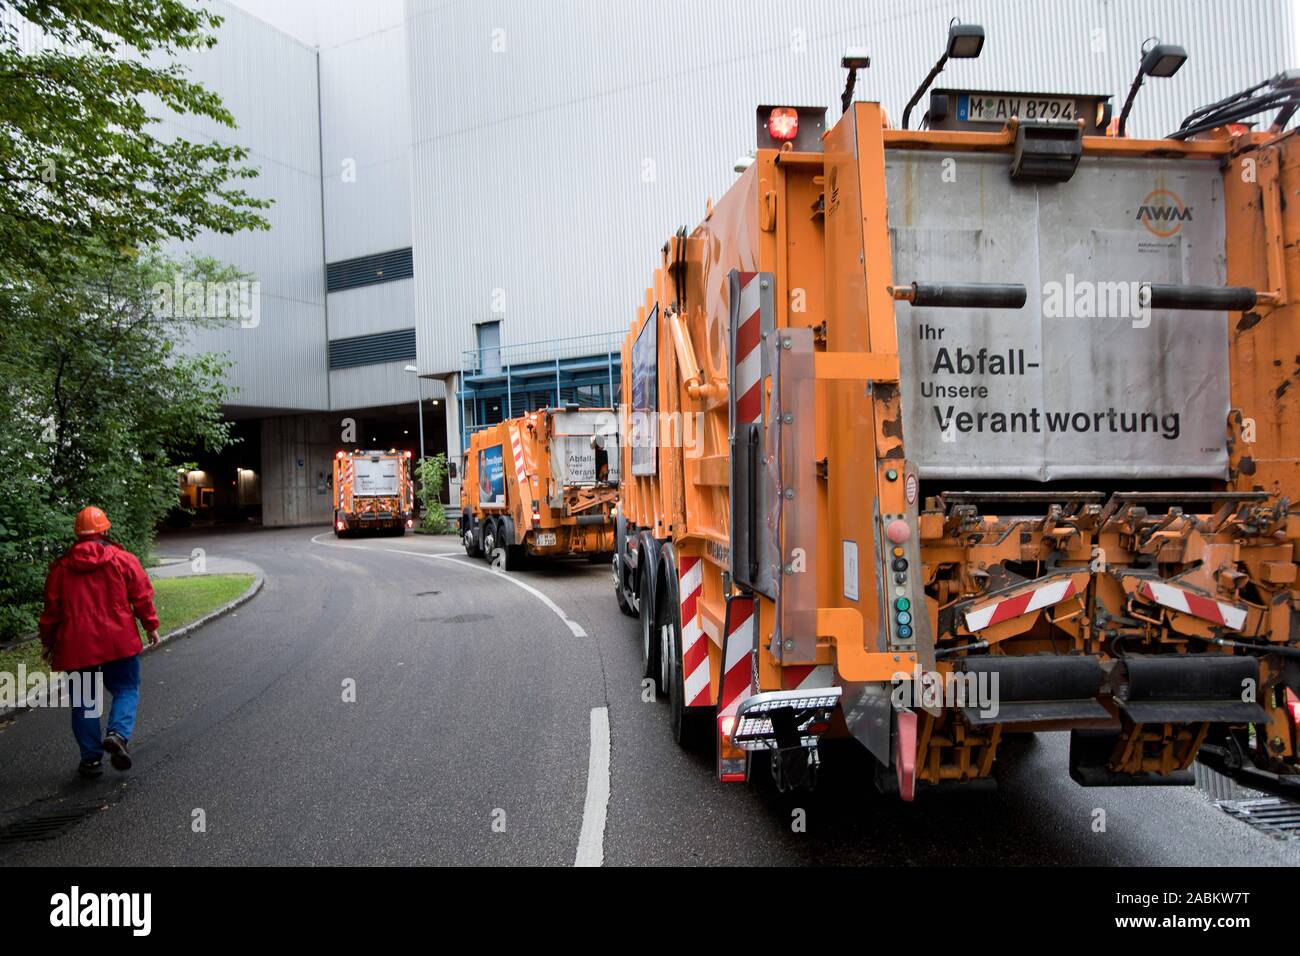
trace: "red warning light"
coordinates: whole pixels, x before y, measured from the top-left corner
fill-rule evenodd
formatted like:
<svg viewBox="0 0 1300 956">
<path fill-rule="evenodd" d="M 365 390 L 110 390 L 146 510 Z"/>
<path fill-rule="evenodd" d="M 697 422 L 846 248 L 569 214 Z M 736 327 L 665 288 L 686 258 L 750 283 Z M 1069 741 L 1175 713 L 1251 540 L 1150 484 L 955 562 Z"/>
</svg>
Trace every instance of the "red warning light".
<svg viewBox="0 0 1300 956">
<path fill-rule="evenodd" d="M 792 141 L 797 136 L 799 123 L 797 111 L 793 108 L 787 107 L 776 107 L 770 111 L 767 126 L 768 132 L 772 139 L 783 142 Z"/>
</svg>

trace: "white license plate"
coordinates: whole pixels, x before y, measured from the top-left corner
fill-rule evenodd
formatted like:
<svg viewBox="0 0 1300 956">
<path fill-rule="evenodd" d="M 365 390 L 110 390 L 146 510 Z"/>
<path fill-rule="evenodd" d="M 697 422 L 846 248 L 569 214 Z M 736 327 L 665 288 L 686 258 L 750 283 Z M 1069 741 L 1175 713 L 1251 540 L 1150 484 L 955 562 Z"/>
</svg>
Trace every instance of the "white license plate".
<svg viewBox="0 0 1300 956">
<path fill-rule="evenodd" d="M 961 95 L 958 99 L 958 118 L 963 121 L 974 122 L 1004 123 L 1014 115 L 1023 120 L 1073 120 L 1077 118 L 1075 101 L 1071 99 L 1044 97 L 986 96 Z"/>
<path fill-rule="evenodd" d="M 538 532 L 536 538 L 536 543 L 538 547 L 549 547 L 556 545 L 557 537 L 555 532 Z"/>
</svg>

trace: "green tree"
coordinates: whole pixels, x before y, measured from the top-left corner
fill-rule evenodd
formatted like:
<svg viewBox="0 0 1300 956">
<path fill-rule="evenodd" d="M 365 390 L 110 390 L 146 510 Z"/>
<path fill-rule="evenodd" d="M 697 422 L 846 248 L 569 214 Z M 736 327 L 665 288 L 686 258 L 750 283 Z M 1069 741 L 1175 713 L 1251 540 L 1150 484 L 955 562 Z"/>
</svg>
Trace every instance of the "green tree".
<svg viewBox="0 0 1300 956">
<path fill-rule="evenodd" d="M 206 259 L 177 263 L 155 254 L 121 260 L 109 270 L 101 258 L 58 284 L 0 288 L 0 352 L 9 358 L 0 389 L 0 457 L 7 473 L 0 490 L 0 639 L 31 630 L 38 612 L 44 574 L 50 560 L 70 543 L 73 515 L 87 503 L 102 506 L 113 521 L 112 538 L 138 554 L 147 554 L 157 522 L 178 502 L 177 448 L 197 445 L 217 451 L 229 441 L 228 426 L 222 419 L 224 360 L 214 355 L 184 355 L 178 345 L 195 327 L 216 321 L 208 318 L 191 319 L 160 307 L 156 287 L 173 285 L 178 271 L 186 278 L 213 283 L 233 281 L 236 276 Z"/>
<path fill-rule="evenodd" d="M 432 457 L 421 458 L 416 467 L 415 473 L 419 486 L 418 495 L 421 507 L 421 528 L 427 532 L 437 534 L 453 533 L 454 529 L 447 520 L 441 500 L 441 494 L 446 482 L 448 469 L 446 453 L 439 453 Z"/>
<path fill-rule="evenodd" d="M 190 240 L 203 230 L 227 233 L 267 225 L 256 211 L 270 204 L 247 194 L 238 184 L 258 173 L 244 164 L 248 151 L 241 146 L 168 137 L 157 129 L 161 113 L 195 117 L 234 129 L 235 121 L 217 95 L 186 79 L 186 69 L 174 55 L 213 46 L 221 17 L 180 0 L 0 0 L 0 207 L 0 279 L 25 282 L 37 275 L 52 283 L 68 273 L 84 274 L 84 265 L 173 240 Z M 19 17 L 39 29 L 41 41 L 24 43 Z"/>
<path fill-rule="evenodd" d="M 0 484 L 0 640 L 31 629 L 38 609 L 47 561 L 69 544 L 74 512 L 91 502 L 109 512 L 115 538 L 141 555 L 147 552 L 157 521 L 176 503 L 178 448 L 220 448 L 229 438 L 221 416 L 223 359 L 179 351 L 193 321 L 155 307 L 154 285 L 173 283 L 176 276 L 220 281 L 231 277 L 209 261 L 171 262 L 154 250 L 208 231 L 227 234 L 268 225 L 258 212 L 270 203 L 247 194 L 242 184 L 256 175 L 242 146 L 173 137 L 159 125 L 163 115 L 234 129 L 235 120 L 216 95 L 188 79 L 178 55 L 211 47 L 222 18 L 185 0 L 0 0 L 0 282 L 0 455 L 7 476 Z"/>
</svg>

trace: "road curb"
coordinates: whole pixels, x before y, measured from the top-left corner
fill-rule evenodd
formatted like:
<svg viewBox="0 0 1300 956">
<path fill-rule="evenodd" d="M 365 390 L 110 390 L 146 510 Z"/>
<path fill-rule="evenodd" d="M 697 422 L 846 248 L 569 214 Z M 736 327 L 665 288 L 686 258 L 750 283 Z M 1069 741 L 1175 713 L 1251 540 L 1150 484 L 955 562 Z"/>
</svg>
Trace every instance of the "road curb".
<svg viewBox="0 0 1300 956">
<path fill-rule="evenodd" d="M 146 644 L 141 651 L 141 656 L 157 651 L 170 641 L 187 637 L 205 625 L 229 613 L 251 600 L 261 589 L 265 581 L 265 573 L 259 569 L 255 574 L 254 579 L 247 589 L 236 598 L 193 621 L 161 636 L 157 645 L 153 646 Z M 31 702 L 38 693 L 32 692 L 24 703 L 0 709 L 0 720 L 5 720 L 32 709 Z M 177 577 L 198 577 L 202 575 L 185 575 Z"/>
</svg>

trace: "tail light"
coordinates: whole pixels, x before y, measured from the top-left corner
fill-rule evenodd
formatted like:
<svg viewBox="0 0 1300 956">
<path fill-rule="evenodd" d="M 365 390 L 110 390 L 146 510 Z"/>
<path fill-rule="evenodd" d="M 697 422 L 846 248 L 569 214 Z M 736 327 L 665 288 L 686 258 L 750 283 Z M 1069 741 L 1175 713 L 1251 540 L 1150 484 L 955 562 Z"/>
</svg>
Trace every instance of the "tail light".
<svg viewBox="0 0 1300 956">
<path fill-rule="evenodd" d="M 798 114 L 794 108 L 786 107 L 777 107 L 772 109 L 769 115 L 767 126 L 768 132 L 772 139 L 785 142 L 794 140 L 797 136 L 799 123 Z"/>
<path fill-rule="evenodd" d="M 413 519 L 408 518 L 406 522 L 406 526 L 408 529 L 413 527 Z"/>
<path fill-rule="evenodd" d="M 1293 691 L 1287 689 L 1287 707 L 1293 723 L 1300 724 L 1300 700 Z"/>
<path fill-rule="evenodd" d="M 345 530 L 345 523 L 339 520 L 336 524 L 336 528 L 339 532 Z"/>
<path fill-rule="evenodd" d="M 748 752 L 733 745 L 732 736 L 737 718 L 733 715 L 718 717 L 718 762 L 717 771 L 720 782 L 746 782 L 748 778 Z"/>
<path fill-rule="evenodd" d="M 336 459 L 343 459 L 345 455 L 344 451 L 341 450 L 336 453 Z"/>
<path fill-rule="evenodd" d="M 404 452 L 404 455 L 406 459 L 410 459 L 412 457 L 412 453 L 409 449 Z"/>
</svg>

